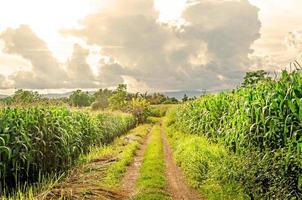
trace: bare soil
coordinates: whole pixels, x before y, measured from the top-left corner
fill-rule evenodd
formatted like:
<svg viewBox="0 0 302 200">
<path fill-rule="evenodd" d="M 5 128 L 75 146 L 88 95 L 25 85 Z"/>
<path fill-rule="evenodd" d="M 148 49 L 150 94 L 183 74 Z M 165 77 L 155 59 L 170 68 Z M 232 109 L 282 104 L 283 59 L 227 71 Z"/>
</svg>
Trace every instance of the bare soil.
<svg viewBox="0 0 302 200">
<path fill-rule="evenodd" d="M 132 199 L 137 193 L 138 192 L 136 189 L 136 183 L 140 174 L 140 168 L 142 164 L 144 158 L 144 154 L 148 145 L 150 141 L 150 136 L 151 134 L 149 133 L 146 138 L 143 142 L 140 147 L 137 151 L 133 161 L 131 165 L 127 168 L 126 172 L 122 180 L 122 190 L 126 193 L 128 194 L 128 199 Z"/>
<path fill-rule="evenodd" d="M 93 160 L 89 163 L 83 166 L 73 170 L 69 176 L 62 182 L 57 184 L 52 188 L 50 190 L 46 191 L 38 196 L 37 199 L 42 200 L 53 200 L 57 199 L 72 200 L 108 200 L 117 200 L 126 199 L 126 194 L 122 191 L 117 189 L 111 188 L 106 188 L 100 185 L 99 181 L 105 176 L 105 172 L 112 163 L 116 161 L 116 158 L 110 156 L 106 156 Z"/>
<path fill-rule="evenodd" d="M 168 142 L 166 135 L 162 129 L 162 136 L 164 148 L 164 157 L 166 164 L 166 176 L 168 183 L 168 191 L 174 200 L 200 200 L 204 199 L 199 195 L 199 193 L 192 188 L 187 185 L 186 182 L 185 177 L 180 168 L 176 165 L 172 155 L 172 151 Z"/>
</svg>

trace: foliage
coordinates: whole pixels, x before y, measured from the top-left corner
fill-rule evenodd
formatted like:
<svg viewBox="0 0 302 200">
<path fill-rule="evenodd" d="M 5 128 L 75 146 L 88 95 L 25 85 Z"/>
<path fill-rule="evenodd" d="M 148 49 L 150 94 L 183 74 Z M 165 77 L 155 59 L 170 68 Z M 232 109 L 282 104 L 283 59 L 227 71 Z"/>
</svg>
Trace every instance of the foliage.
<svg viewBox="0 0 302 200">
<path fill-rule="evenodd" d="M 92 145 L 100 145 L 109 143 L 116 137 L 124 133 L 136 124 L 135 119 L 129 115 L 115 115 L 105 114 L 91 115 L 87 113 L 79 112 L 72 112 L 67 109 L 61 108 L 5 108 L 0 110 L 0 190 L 5 186 L 12 187 L 25 182 L 36 182 L 40 175 L 51 173 L 59 172 L 67 169 L 74 164 L 79 156 L 88 152 Z"/>
<path fill-rule="evenodd" d="M 271 79 L 268 75 L 268 73 L 263 70 L 256 70 L 258 71 L 247 72 L 244 78 L 244 80 L 242 84 L 242 88 L 243 87 L 255 86 L 258 83 L 262 81 L 271 81 Z"/>
<path fill-rule="evenodd" d="M 101 100 L 93 102 L 91 105 L 91 109 L 94 111 L 101 110 L 103 110 L 108 107 L 109 104 L 108 101 L 104 100 L 106 99 L 101 99 Z"/>
<path fill-rule="evenodd" d="M 69 101 L 72 106 L 79 107 L 83 107 L 90 106 L 91 102 L 91 98 L 88 92 L 84 92 L 80 90 L 79 90 L 72 92 L 72 95 L 70 95 L 69 100 Z"/>
<path fill-rule="evenodd" d="M 167 112 L 170 108 L 174 106 L 175 105 L 170 105 L 164 104 L 166 105 L 152 105 L 150 108 L 150 116 L 157 117 L 161 117 L 165 116 Z"/>
<path fill-rule="evenodd" d="M 42 100 L 42 96 L 37 93 L 38 92 L 24 90 L 20 89 L 15 92 L 13 96 L 5 98 L 3 101 L 8 105 L 23 105 L 32 104 Z"/>
<path fill-rule="evenodd" d="M 92 110 L 103 110 L 109 107 L 109 98 L 112 96 L 113 92 L 113 91 L 106 89 L 100 89 L 100 90 L 95 93 L 94 93 L 92 98 L 94 102 L 94 103 L 91 104 Z"/>
<path fill-rule="evenodd" d="M 117 88 L 113 93 L 113 94 L 109 99 L 109 105 L 112 110 L 125 110 L 127 105 L 127 85 L 123 84 L 119 84 Z"/>
<path fill-rule="evenodd" d="M 203 135 L 209 139 L 213 143 L 219 142 L 224 144 L 229 150 L 237 155 L 241 155 L 242 159 L 246 160 L 245 166 L 240 169 L 236 168 L 229 168 L 242 176 L 239 180 L 244 187 L 245 193 L 254 199 L 299 199 L 302 195 L 301 185 L 302 181 L 302 166 L 301 159 L 302 139 L 301 135 L 302 125 L 302 75 L 298 70 L 291 73 L 283 71 L 279 80 L 273 81 L 261 81 L 254 87 L 241 88 L 232 92 L 208 95 L 179 107 L 171 123 L 174 123 L 178 130 L 187 133 Z"/>
<path fill-rule="evenodd" d="M 188 96 L 185 94 L 184 95 L 183 99 L 182 97 L 182 102 L 185 102 L 189 100 Z"/>
<path fill-rule="evenodd" d="M 173 97 L 171 98 L 161 93 L 156 93 L 150 94 L 146 93 L 140 96 L 146 99 L 150 102 L 151 105 L 168 104 L 175 104 L 179 103 L 177 99 Z"/>
<path fill-rule="evenodd" d="M 146 101 L 148 100 L 141 98 L 133 98 L 128 107 L 128 111 L 133 114 L 136 118 L 138 122 L 145 122 L 147 118 L 150 114 L 150 106 L 149 102 Z"/>
<path fill-rule="evenodd" d="M 173 124 L 164 126 L 170 142 L 176 162 L 183 170 L 190 185 L 199 190 L 202 195 L 207 197 L 210 200 L 222 199 L 229 200 L 235 200 L 248 199 L 248 195 L 244 194 L 244 189 L 239 181 L 240 177 L 234 173 L 232 169 L 241 167 L 244 160 L 243 159 L 239 159 L 234 155 L 228 152 L 224 145 L 209 143 L 206 137 L 197 135 L 189 135 L 181 132 L 175 129 Z M 165 119 L 165 124 L 168 122 Z"/>
</svg>

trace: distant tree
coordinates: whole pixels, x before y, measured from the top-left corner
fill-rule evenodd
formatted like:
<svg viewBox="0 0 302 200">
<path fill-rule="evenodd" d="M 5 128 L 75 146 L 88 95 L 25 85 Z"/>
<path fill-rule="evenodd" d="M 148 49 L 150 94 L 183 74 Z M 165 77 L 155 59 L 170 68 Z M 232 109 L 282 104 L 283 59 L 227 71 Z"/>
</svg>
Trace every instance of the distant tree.
<svg viewBox="0 0 302 200">
<path fill-rule="evenodd" d="M 125 84 L 119 84 L 115 91 L 114 91 L 112 96 L 109 99 L 109 107 L 113 110 L 125 110 L 127 105 L 127 85 Z"/>
<path fill-rule="evenodd" d="M 188 101 L 188 97 L 185 93 L 183 99 L 182 97 L 182 102 L 184 102 Z"/>
<path fill-rule="evenodd" d="M 90 105 L 91 103 L 91 98 L 88 92 L 84 92 L 80 90 L 79 90 L 72 92 L 72 95 L 70 95 L 69 100 L 69 101 L 72 106 L 81 107 L 85 107 Z"/>
<path fill-rule="evenodd" d="M 42 96 L 37 92 L 32 91 L 28 91 L 20 89 L 21 90 L 17 90 L 12 97 L 11 97 L 6 100 L 10 101 L 9 104 L 30 104 L 41 100 L 42 98 Z"/>
<path fill-rule="evenodd" d="M 104 109 L 109 107 L 109 98 L 113 95 L 113 91 L 112 90 L 104 89 L 100 89 L 100 90 L 94 93 L 92 99 L 94 101 L 91 106 L 92 106 L 92 110 L 104 110 Z"/>
<path fill-rule="evenodd" d="M 268 76 L 269 74 L 263 70 L 256 70 L 258 71 L 248 72 L 247 72 L 244 78 L 244 80 L 242 84 L 241 83 L 241 87 L 244 87 L 255 86 L 258 82 L 263 81 L 269 81 L 272 79 Z"/>
<path fill-rule="evenodd" d="M 96 111 L 97 110 L 103 110 L 109 107 L 109 101 L 107 99 L 103 98 L 101 99 L 100 99 L 92 103 L 91 106 L 92 110 Z"/>
<path fill-rule="evenodd" d="M 168 97 L 164 100 L 166 101 L 164 101 L 160 104 L 176 104 L 180 102 L 174 97 L 170 98 L 171 97 Z"/>
<path fill-rule="evenodd" d="M 197 97 L 195 96 L 190 98 L 189 97 L 188 101 L 192 101 L 197 99 Z"/>
</svg>

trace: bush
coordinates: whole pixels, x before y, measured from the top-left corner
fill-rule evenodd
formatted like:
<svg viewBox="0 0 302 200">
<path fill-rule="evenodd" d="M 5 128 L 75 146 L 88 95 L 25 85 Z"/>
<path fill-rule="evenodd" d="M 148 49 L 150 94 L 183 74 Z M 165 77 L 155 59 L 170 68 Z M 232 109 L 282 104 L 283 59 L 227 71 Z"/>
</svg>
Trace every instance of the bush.
<svg viewBox="0 0 302 200">
<path fill-rule="evenodd" d="M 108 107 L 108 103 L 103 101 L 97 101 L 93 103 L 92 102 L 91 108 L 93 111 L 102 110 L 106 109 Z"/>
<path fill-rule="evenodd" d="M 146 101 L 148 100 L 141 98 L 133 98 L 131 102 L 129 103 L 128 108 L 128 112 L 129 112 L 134 115 L 138 122 L 141 123 L 146 122 L 147 118 L 150 114 L 150 106 L 149 102 Z"/>
</svg>

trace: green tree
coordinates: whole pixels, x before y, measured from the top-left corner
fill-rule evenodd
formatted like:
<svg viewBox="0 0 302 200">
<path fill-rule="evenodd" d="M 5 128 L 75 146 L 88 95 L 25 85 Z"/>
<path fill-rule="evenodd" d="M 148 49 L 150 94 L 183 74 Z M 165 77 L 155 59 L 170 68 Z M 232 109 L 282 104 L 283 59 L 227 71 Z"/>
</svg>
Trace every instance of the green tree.
<svg viewBox="0 0 302 200">
<path fill-rule="evenodd" d="M 17 90 L 11 98 L 9 98 L 10 104 L 29 104 L 37 102 L 41 100 L 42 98 L 42 96 L 37 92 L 32 91 L 28 91 L 20 89 L 21 90 Z"/>
<path fill-rule="evenodd" d="M 126 109 L 127 105 L 127 85 L 125 84 L 119 84 L 117 88 L 113 93 L 113 94 L 109 99 L 109 107 L 113 110 L 122 110 L 122 111 Z"/>
<path fill-rule="evenodd" d="M 272 79 L 268 76 L 269 74 L 263 70 L 256 70 L 258 71 L 247 72 L 244 78 L 244 80 L 242 84 L 241 83 L 241 87 L 245 87 L 254 86 L 259 82 L 264 81 L 269 81 Z"/>
<path fill-rule="evenodd" d="M 74 91 L 71 96 L 70 94 L 69 101 L 72 106 L 81 107 L 89 106 L 91 103 L 91 98 L 88 92 L 84 92 L 80 90 L 76 90 L 78 91 Z"/>
<path fill-rule="evenodd" d="M 105 98 L 101 98 L 91 104 L 91 106 L 92 110 L 96 111 L 97 110 L 103 110 L 109 107 L 109 100 Z"/>
<path fill-rule="evenodd" d="M 92 106 L 92 110 L 104 110 L 104 109 L 109 107 L 109 98 L 112 96 L 113 92 L 112 90 L 104 89 L 100 89 L 100 90 L 95 93 L 94 93 L 93 97 L 93 101 L 94 101 L 91 106 Z"/>
<path fill-rule="evenodd" d="M 182 97 L 182 102 L 184 102 L 188 101 L 188 97 L 185 93 L 183 99 Z"/>
</svg>

